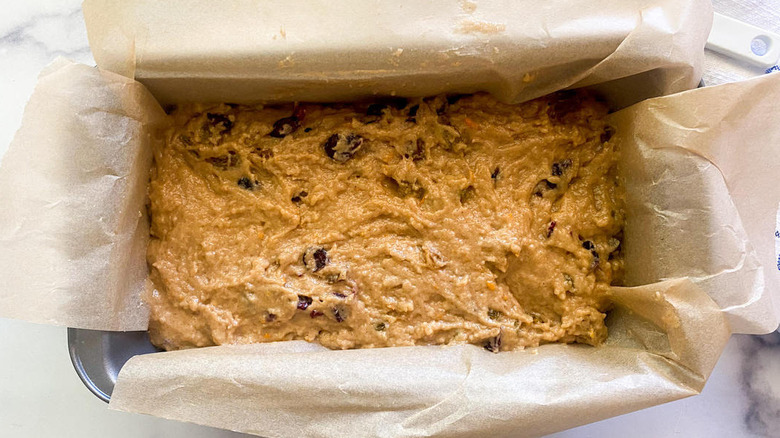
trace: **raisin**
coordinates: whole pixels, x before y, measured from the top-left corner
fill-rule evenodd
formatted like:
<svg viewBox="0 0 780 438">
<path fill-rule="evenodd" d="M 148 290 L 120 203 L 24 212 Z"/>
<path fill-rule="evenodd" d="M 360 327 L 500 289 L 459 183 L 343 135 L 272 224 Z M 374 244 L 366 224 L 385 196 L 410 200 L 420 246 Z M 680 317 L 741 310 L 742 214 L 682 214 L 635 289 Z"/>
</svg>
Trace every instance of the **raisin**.
<svg viewBox="0 0 780 438">
<path fill-rule="evenodd" d="M 312 247 L 307 249 L 304 253 L 302 258 L 303 262 L 307 269 L 313 272 L 316 272 L 322 269 L 328 264 L 330 260 L 326 250 L 320 247 Z"/>
<path fill-rule="evenodd" d="M 319 317 L 324 315 L 324 313 L 320 311 L 316 310 L 312 310 L 310 313 L 310 317 L 313 318 Z"/>
<path fill-rule="evenodd" d="M 551 182 L 546 179 L 541 180 L 535 187 L 534 191 L 534 195 L 538 197 L 542 197 L 548 192 L 557 188 L 557 184 Z"/>
<path fill-rule="evenodd" d="M 594 244 L 591 241 L 587 240 L 582 243 L 582 247 L 587 250 L 591 250 L 595 248 Z"/>
<path fill-rule="evenodd" d="M 384 331 L 386 328 L 386 324 L 383 322 L 378 322 L 374 327 L 375 330 L 378 331 Z"/>
<path fill-rule="evenodd" d="M 221 126 L 219 133 L 222 134 L 229 133 L 233 127 L 233 123 L 227 115 L 215 113 L 207 113 L 207 118 L 209 122 L 212 126 L 217 127 Z"/>
<path fill-rule="evenodd" d="M 338 292 L 334 292 L 333 295 L 337 297 L 342 299 L 346 298 L 346 295 L 342 293 Z"/>
<path fill-rule="evenodd" d="M 308 127 L 304 129 L 304 132 L 308 133 L 308 132 L 312 131 L 312 128 L 310 127 Z"/>
<path fill-rule="evenodd" d="M 299 128 L 301 124 L 299 119 L 294 116 L 286 117 L 278 120 L 273 124 L 273 128 L 269 135 L 276 138 L 282 138 L 294 132 Z"/>
<path fill-rule="evenodd" d="M 572 159 L 566 159 L 560 162 L 553 163 L 552 167 L 551 172 L 553 176 L 561 176 L 565 171 L 571 167 L 572 163 Z"/>
<path fill-rule="evenodd" d="M 361 136 L 351 133 L 347 134 L 337 133 L 328 138 L 323 145 L 324 150 L 327 156 L 337 162 L 343 163 L 352 158 L 362 145 L 364 140 Z"/>
<path fill-rule="evenodd" d="M 275 321 L 277 319 L 277 315 L 272 313 L 267 313 L 265 317 L 265 321 L 270 323 L 271 322 Z"/>
<path fill-rule="evenodd" d="M 604 132 L 601 134 L 600 139 L 601 142 L 604 143 L 610 140 L 614 134 L 615 131 L 613 127 L 609 126 L 605 126 L 604 128 Z"/>
<path fill-rule="evenodd" d="M 547 229 L 547 234 L 545 235 L 549 238 L 552 235 L 557 223 L 555 222 L 557 221 L 551 221 Z"/>
<path fill-rule="evenodd" d="M 410 107 L 408 111 L 408 117 L 405 121 L 416 123 L 416 118 L 419 108 L 419 104 Z"/>
<path fill-rule="evenodd" d="M 340 306 L 339 306 L 332 308 L 332 313 L 337 322 L 343 322 L 346 318 L 346 309 Z"/>
<path fill-rule="evenodd" d="M 500 168 L 498 166 L 492 171 L 491 176 L 491 177 L 493 180 L 497 180 L 499 176 L 500 172 Z"/>
<path fill-rule="evenodd" d="M 255 184 L 250 178 L 246 177 L 240 177 L 237 182 L 238 186 L 246 190 L 250 191 L 254 190 Z"/>
<path fill-rule="evenodd" d="M 496 353 L 500 352 L 501 342 L 501 332 L 497 336 L 490 338 L 485 341 L 483 345 L 484 349 L 491 352 Z"/>
<path fill-rule="evenodd" d="M 300 310 L 305 310 L 311 305 L 313 301 L 311 297 L 303 295 L 298 295 L 297 309 Z"/>
</svg>

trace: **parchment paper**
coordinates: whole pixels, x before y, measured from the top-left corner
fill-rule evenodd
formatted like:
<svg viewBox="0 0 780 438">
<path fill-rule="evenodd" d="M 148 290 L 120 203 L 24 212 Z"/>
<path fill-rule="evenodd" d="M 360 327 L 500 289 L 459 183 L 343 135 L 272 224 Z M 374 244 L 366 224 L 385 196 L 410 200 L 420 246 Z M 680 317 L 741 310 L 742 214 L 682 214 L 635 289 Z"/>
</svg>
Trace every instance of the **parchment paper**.
<svg viewBox="0 0 780 438">
<path fill-rule="evenodd" d="M 0 170 L 0 316 L 47 324 L 106 330 L 146 330 L 149 312 L 139 300 L 147 273 L 145 251 L 149 233 L 145 209 L 146 187 L 151 159 L 150 143 L 152 130 L 164 120 L 165 114 L 141 84 L 116 74 L 59 59 L 41 73 L 37 86 L 25 110 L 22 125 L 5 155 Z"/>
<path fill-rule="evenodd" d="M 489 91 L 505 101 L 523 101 L 564 88 L 606 83 L 602 90 L 620 107 L 647 97 L 678 92 L 698 85 L 704 53 L 703 48 L 711 26 L 712 6 L 709 0 L 544 0 L 469 1 L 465 0 L 420 1 L 416 0 L 253 0 L 227 3 L 208 0 L 86 0 L 83 6 L 90 44 L 99 67 L 141 80 L 161 102 L 204 101 L 234 102 L 275 101 L 344 101 L 377 94 L 420 96 L 450 91 L 464 92 Z"/>
<path fill-rule="evenodd" d="M 110 408 L 145 413 L 271 437 L 446 436 L 489 436 L 526 437 L 542 435 L 699 393 L 729 336 L 728 326 L 713 301 L 689 282 L 680 279 L 663 284 L 616 291 L 617 308 L 610 321 L 610 337 L 606 346 L 599 348 L 555 344 L 525 351 L 492 354 L 476 346 L 390 348 L 334 352 L 302 342 L 216 347 L 135 357 L 123 367 L 110 402 Z"/>
<path fill-rule="evenodd" d="M 779 285 L 770 248 L 773 237 L 768 225 L 780 200 L 771 182 L 780 144 L 780 126 L 765 116 L 780 96 L 780 75 L 646 101 L 614 114 L 613 121 L 625 153 L 622 162 L 630 212 L 624 242 L 630 288 L 615 289 L 616 310 L 609 317 L 610 336 L 604 348 L 552 345 L 532 350 L 494 355 L 472 346 L 333 351 L 300 342 L 212 348 L 135 357 L 122 369 L 110 407 L 271 436 L 426 435 L 470 436 L 482 433 L 528 436 L 551 432 L 698 393 L 731 332 L 758 333 L 771 331 L 778 324 L 769 304 L 769 288 Z M 97 62 L 143 81 L 163 100 L 331 100 L 394 92 L 405 95 L 486 89 L 509 101 L 526 99 L 571 85 L 593 84 L 607 93 L 616 107 L 648 96 L 684 90 L 696 84 L 710 16 L 708 1 L 546 2 L 511 2 L 511 7 L 484 2 L 400 2 L 401 13 L 383 2 L 242 2 L 216 8 L 213 2 L 124 2 L 88 0 L 84 6 Z M 0 169 L 0 316 L 87 328 L 121 330 L 146 328 L 146 314 L 138 298 L 145 274 L 146 221 L 143 202 L 147 179 L 149 142 L 163 115 L 159 105 L 137 81 L 101 70 L 59 61 L 43 74 L 25 113 L 22 126 Z M 385 47 L 398 61 L 386 62 Z"/>
<path fill-rule="evenodd" d="M 536 349 L 494 355 L 474 346 L 393 348 L 372 350 L 330 351 L 300 342 L 242 346 L 225 346 L 133 357 L 122 369 L 109 406 L 114 409 L 145 413 L 271 437 L 322 436 L 538 436 L 699 393 L 732 331 L 769 332 L 778 326 L 768 288 L 779 284 L 772 247 L 774 222 L 780 195 L 772 183 L 780 156 L 780 127 L 773 118 L 763 117 L 780 98 L 780 74 L 744 82 L 706 88 L 645 101 L 612 115 L 623 151 L 622 169 L 628 195 L 629 221 L 625 228 L 626 270 L 629 284 L 653 283 L 614 289 L 615 308 L 608 317 L 609 339 L 603 348 L 568 345 L 546 345 Z M 654 283 L 673 276 L 689 276 Z"/>
</svg>

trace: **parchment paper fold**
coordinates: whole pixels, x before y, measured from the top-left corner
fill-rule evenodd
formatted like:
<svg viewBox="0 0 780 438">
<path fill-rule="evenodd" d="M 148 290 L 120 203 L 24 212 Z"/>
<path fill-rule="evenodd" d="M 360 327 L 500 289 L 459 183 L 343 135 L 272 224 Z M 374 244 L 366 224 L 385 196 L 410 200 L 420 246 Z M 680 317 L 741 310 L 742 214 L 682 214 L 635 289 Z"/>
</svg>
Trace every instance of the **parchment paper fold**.
<svg viewBox="0 0 780 438">
<path fill-rule="evenodd" d="M 649 97 L 681 91 L 696 86 L 700 80 L 704 45 L 711 25 L 712 5 L 708 0 L 594 0 L 582 3 L 565 0 L 484 1 L 480 0 L 395 1 L 369 0 L 251 0 L 226 4 L 205 0 L 134 0 L 86 0 L 83 5 L 91 48 L 99 67 L 141 80 L 161 102 L 202 101 L 236 102 L 275 101 L 346 101 L 376 94 L 419 96 L 448 92 L 488 91 L 505 101 L 523 101 L 565 88 L 599 84 L 615 105 L 622 106 Z"/>
<path fill-rule="evenodd" d="M 301 342 L 219 347 L 137 356 L 123 367 L 110 404 L 110 408 L 145 413 L 270 437 L 419 436 L 489 436 L 528 437 L 542 435 L 699 393 L 730 334 L 724 318 L 713 301 L 689 281 L 677 280 L 650 286 L 615 290 L 617 306 L 610 323 L 610 339 L 602 348 L 554 344 L 524 351 L 493 354 L 473 345 L 333 351 Z"/>
<path fill-rule="evenodd" d="M 609 339 L 603 348 L 568 345 L 544 345 L 537 349 L 493 355 L 475 346 L 403 348 L 347 351 L 329 351 L 299 342 L 246 346 L 226 346 L 134 357 L 122 370 L 110 405 L 114 409 L 145 413 L 267 436 L 537 436 L 700 393 L 731 332 L 769 332 L 778 326 L 770 293 L 778 279 L 772 246 L 774 220 L 780 193 L 772 188 L 772 167 L 780 156 L 780 127 L 769 117 L 744 117 L 745 113 L 763 114 L 780 96 L 780 74 L 744 82 L 696 90 L 642 102 L 612 115 L 623 151 L 622 171 L 628 193 L 627 208 L 631 213 L 625 232 L 627 281 L 636 287 L 613 288 L 614 309 L 608 318 Z M 737 189 L 748 190 L 749 202 L 733 200 Z M 743 147 L 752 154 L 728 154 L 726 149 Z M 752 110 L 737 110 L 735 101 L 755 105 Z M 746 189 L 741 179 L 751 177 Z"/>
<path fill-rule="evenodd" d="M 149 313 L 139 298 L 147 273 L 145 258 L 148 229 L 145 207 L 147 181 L 151 158 L 152 131 L 164 121 L 165 115 L 154 99 L 141 84 L 118 75 L 59 59 L 41 73 L 37 86 L 25 110 L 22 125 L 4 157 L 0 171 L 0 315 L 39 323 L 105 330 L 146 330 Z"/>
</svg>

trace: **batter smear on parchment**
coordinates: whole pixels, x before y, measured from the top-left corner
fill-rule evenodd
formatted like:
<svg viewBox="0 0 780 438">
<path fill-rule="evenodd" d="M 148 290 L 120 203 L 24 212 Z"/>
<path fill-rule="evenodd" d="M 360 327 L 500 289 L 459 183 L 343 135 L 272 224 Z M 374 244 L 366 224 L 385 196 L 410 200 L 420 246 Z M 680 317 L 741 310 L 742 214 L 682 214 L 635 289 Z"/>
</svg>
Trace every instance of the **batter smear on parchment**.
<svg viewBox="0 0 780 438">
<path fill-rule="evenodd" d="M 462 343 L 478 344 L 491 351 L 510 350 L 552 342 L 602 343 L 607 333 L 604 321 L 609 285 L 619 280 L 622 264 L 619 253 L 624 214 L 616 170 L 618 156 L 610 127 L 605 125 L 606 106 L 585 93 L 562 92 L 518 105 L 502 104 L 485 94 L 407 100 L 392 99 L 366 104 L 263 106 L 193 105 L 176 108 L 164 145 L 155 151 L 150 190 L 151 236 L 147 257 L 156 289 L 149 297 L 151 342 L 167 350 L 213 345 L 303 339 L 337 349 Z"/>
</svg>

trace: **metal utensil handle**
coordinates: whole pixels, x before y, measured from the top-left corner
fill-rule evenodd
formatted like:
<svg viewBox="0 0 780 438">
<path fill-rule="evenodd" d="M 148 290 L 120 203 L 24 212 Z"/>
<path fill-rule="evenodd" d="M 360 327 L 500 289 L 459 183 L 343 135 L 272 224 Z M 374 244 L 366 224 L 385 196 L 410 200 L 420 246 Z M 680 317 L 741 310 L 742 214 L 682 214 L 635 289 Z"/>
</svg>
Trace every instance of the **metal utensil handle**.
<svg viewBox="0 0 780 438">
<path fill-rule="evenodd" d="M 712 29 L 707 41 L 706 48 L 728 56 L 766 69 L 776 65 L 780 59 L 780 35 L 723 15 L 715 13 L 714 16 Z"/>
</svg>

